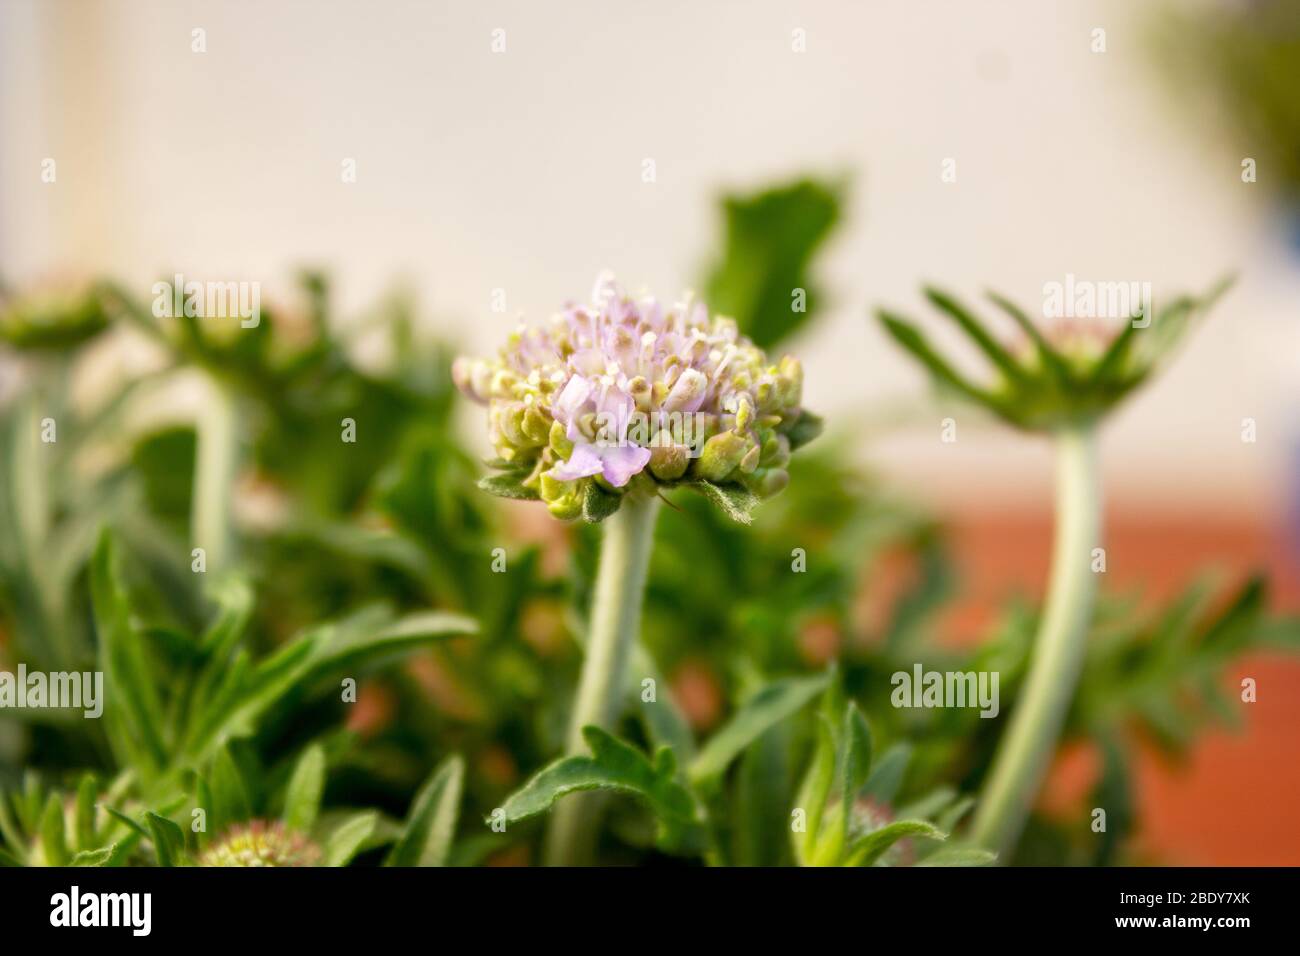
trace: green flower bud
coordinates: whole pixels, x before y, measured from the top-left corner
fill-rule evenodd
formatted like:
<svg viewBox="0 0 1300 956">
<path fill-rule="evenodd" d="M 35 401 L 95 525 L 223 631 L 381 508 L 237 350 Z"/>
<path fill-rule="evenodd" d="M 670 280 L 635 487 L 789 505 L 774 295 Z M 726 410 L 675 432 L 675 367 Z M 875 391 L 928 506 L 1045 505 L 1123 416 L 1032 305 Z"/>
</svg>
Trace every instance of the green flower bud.
<svg viewBox="0 0 1300 956">
<path fill-rule="evenodd" d="M 751 475 L 747 477 L 746 484 L 755 494 L 764 499 L 769 498 L 777 494 L 785 488 L 789 482 L 789 472 L 782 468 L 760 468 Z"/>
<path fill-rule="evenodd" d="M 574 520 L 582 515 L 582 496 L 575 492 L 561 497 L 547 503 L 548 511 L 555 517 L 561 520 Z"/>
<path fill-rule="evenodd" d="M 731 431 L 725 431 L 714 436 L 708 440 L 694 466 L 695 474 L 708 481 L 718 482 L 726 480 L 739 465 L 748 451 L 748 444 L 745 439 Z"/>
<path fill-rule="evenodd" d="M 532 443 L 523 430 L 523 420 L 526 413 L 525 406 L 521 403 L 510 403 L 501 407 L 498 417 L 498 426 L 502 434 L 511 445 L 518 447 L 527 447 Z"/>
<path fill-rule="evenodd" d="M 785 468 L 789 463 L 791 454 L 789 440 L 785 434 L 773 433 L 764 441 L 760 464 L 765 467 L 772 468 Z"/>
<path fill-rule="evenodd" d="M 748 393 L 743 393 L 739 396 L 735 416 L 736 431 L 747 431 L 754 420 L 755 409 L 752 401 Z"/>
<path fill-rule="evenodd" d="M 545 445 L 548 441 L 551 422 L 550 417 L 535 405 L 528 405 L 522 419 L 521 429 L 531 445 L 538 446 Z"/>
<path fill-rule="evenodd" d="M 565 426 L 560 421 L 552 421 L 549 432 L 549 446 L 560 458 L 567 460 L 573 449 L 573 442 L 568 439 Z"/>
<path fill-rule="evenodd" d="M 649 464 L 649 469 L 656 478 L 662 481 L 673 481 L 683 477 L 690 463 L 688 449 L 681 445 L 659 445 L 651 448 L 651 456 Z"/>
<path fill-rule="evenodd" d="M 579 516 L 582 508 L 581 481 L 563 481 L 556 479 L 548 472 L 541 472 L 538 493 L 553 515 L 563 520 L 570 520 Z"/>
<path fill-rule="evenodd" d="M 739 466 L 741 471 L 745 473 L 753 473 L 759 464 L 761 453 L 761 447 L 755 442 L 750 447 L 742 459 Z"/>
</svg>

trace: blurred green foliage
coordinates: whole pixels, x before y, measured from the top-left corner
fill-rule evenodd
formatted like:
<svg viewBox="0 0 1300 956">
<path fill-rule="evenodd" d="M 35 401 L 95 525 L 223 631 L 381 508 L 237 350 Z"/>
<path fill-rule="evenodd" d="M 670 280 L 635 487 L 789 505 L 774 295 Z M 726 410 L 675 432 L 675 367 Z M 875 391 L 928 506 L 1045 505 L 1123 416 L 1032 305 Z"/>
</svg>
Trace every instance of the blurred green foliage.
<svg viewBox="0 0 1300 956">
<path fill-rule="evenodd" d="M 1149 30 L 1158 60 L 1166 70 L 1177 95 L 1198 108 L 1190 114 L 1201 118 L 1209 111 L 1240 145 L 1240 156 L 1254 158 L 1258 164 L 1258 181 L 1264 189 L 1276 192 L 1293 209 L 1300 204 L 1300 7 L 1291 0 L 1255 0 L 1249 3 L 1230 3 L 1205 6 L 1165 5 L 1152 15 Z"/>
</svg>

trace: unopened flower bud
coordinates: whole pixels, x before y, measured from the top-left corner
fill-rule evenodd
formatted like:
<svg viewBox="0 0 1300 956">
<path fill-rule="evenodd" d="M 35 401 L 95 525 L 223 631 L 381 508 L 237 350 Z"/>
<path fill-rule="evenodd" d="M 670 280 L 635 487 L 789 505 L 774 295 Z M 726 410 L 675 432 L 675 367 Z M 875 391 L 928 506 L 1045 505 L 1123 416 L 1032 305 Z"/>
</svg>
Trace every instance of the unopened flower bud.
<svg viewBox="0 0 1300 956">
<path fill-rule="evenodd" d="M 524 414 L 521 424 L 521 429 L 531 445 L 538 446 L 547 444 L 549 437 L 551 419 L 534 405 L 529 405 Z"/>
<path fill-rule="evenodd" d="M 549 445 L 559 458 L 567 460 L 573 450 L 573 442 L 568 439 L 565 426 L 560 421 L 553 421 L 549 431 Z"/>
<path fill-rule="evenodd" d="M 786 487 L 789 481 L 789 472 L 782 468 L 760 468 L 751 475 L 746 482 L 748 487 L 761 498 L 765 499 L 776 495 Z"/>
<path fill-rule="evenodd" d="M 774 433 L 764 443 L 760 462 L 762 466 L 770 468 L 784 468 L 788 465 L 790 458 L 790 449 L 788 437 L 782 434 Z"/>
<path fill-rule="evenodd" d="M 730 431 L 724 431 L 710 438 L 705 444 L 700 456 L 695 463 L 695 472 L 699 477 L 709 481 L 718 482 L 726 480 L 738 466 L 748 450 L 746 439 Z"/>
<path fill-rule="evenodd" d="M 673 481 L 682 477 L 690 463 L 688 449 L 681 445 L 662 445 L 651 448 L 651 455 L 649 467 L 653 475 L 661 481 Z"/>
<path fill-rule="evenodd" d="M 662 409 L 669 412 L 678 411 L 694 411 L 708 388 L 708 379 L 696 369 L 688 368 L 682 371 L 663 402 Z"/>
</svg>

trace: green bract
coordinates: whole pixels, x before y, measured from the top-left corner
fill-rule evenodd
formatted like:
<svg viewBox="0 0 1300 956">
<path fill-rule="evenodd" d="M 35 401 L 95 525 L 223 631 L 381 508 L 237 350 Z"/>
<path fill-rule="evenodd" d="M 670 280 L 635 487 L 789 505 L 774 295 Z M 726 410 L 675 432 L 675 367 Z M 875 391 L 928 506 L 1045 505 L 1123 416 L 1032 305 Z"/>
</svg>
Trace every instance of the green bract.
<svg viewBox="0 0 1300 956">
<path fill-rule="evenodd" d="M 1153 374 L 1185 334 L 1194 319 L 1205 313 L 1232 283 L 1224 279 L 1203 297 L 1180 296 L 1150 319 L 1138 315 L 1121 327 L 1059 322 L 1042 330 L 1020 307 L 994 292 L 988 297 L 1018 325 L 1026 337 L 1024 347 L 1007 348 L 983 322 L 955 298 L 933 287 L 925 288 L 926 297 L 973 341 L 995 368 L 997 376 L 986 384 L 972 382 L 934 348 L 915 324 L 889 309 L 877 309 L 877 316 L 892 337 L 927 368 L 938 382 L 980 405 L 1015 427 L 1033 432 L 1088 425 L 1101 419 Z"/>
</svg>

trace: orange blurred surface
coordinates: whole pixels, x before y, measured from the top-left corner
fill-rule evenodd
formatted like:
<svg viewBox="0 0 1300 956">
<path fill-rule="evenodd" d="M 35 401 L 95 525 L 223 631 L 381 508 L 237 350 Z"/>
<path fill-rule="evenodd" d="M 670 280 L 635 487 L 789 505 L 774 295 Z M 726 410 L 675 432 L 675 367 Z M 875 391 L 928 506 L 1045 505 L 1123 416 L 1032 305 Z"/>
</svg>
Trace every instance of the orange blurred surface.
<svg viewBox="0 0 1300 956">
<path fill-rule="evenodd" d="M 1212 731 L 1202 736 L 1186 764 L 1174 766 L 1144 747 L 1137 769 L 1137 850 L 1162 862 L 1184 865 L 1300 865 L 1300 659 L 1270 654 L 1243 659 L 1224 680 L 1236 687 L 1244 675 L 1257 679 L 1258 702 L 1246 705 L 1242 731 Z M 1276 531 L 1262 523 L 1226 518 L 1157 516 L 1119 511 L 1106 515 L 1107 573 L 1105 588 L 1138 592 L 1151 601 L 1168 599 L 1207 568 L 1222 572 L 1234 581 L 1261 569 L 1269 575 L 1272 610 L 1294 612 L 1300 608 L 1300 568 L 1294 555 L 1288 555 Z M 946 630 L 960 640 L 974 640 L 989 626 L 1000 602 L 1013 595 L 1042 595 L 1052 534 L 1050 513 L 991 515 L 985 511 L 952 516 L 953 546 L 963 579 L 962 600 L 951 608 Z M 1077 805 L 1098 771 L 1095 755 L 1074 747 L 1058 756 L 1042 799 L 1048 810 Z"/>
</svg>

